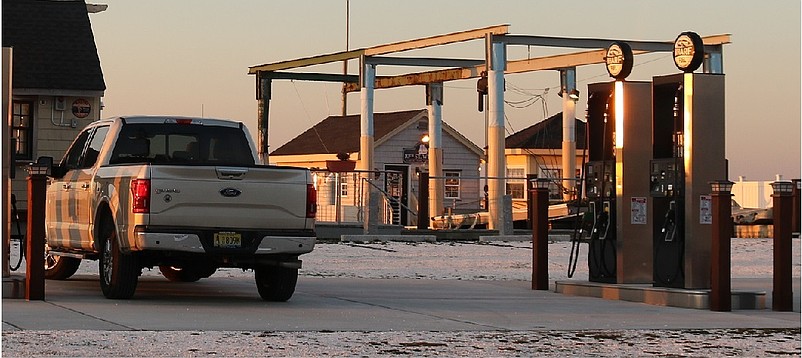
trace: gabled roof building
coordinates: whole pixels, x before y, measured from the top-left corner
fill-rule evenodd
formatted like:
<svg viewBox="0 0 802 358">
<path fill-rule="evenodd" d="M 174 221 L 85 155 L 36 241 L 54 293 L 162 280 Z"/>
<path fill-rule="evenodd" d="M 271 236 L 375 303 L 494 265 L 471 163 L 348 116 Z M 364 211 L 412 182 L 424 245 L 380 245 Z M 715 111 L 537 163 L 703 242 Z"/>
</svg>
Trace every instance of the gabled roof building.
<svg viewBox="0 0 802 358">
<path fill-rule="evenodd" d="M 428 154 L 425 140 L 428 130 L 428 113 L 426 109 L 374 114 L 374 170 L 381 175 L 386 175 L 383 190 L 397 198 L 409 211 L 401 209 L 396 222 L 406 225 L 413 224 L 416 219 L 419 192 L 418 173 L 428 170 Z M 317 169 L 319 181 L 318 191 L 323 220 L 327 220 L 324 207 L 327 201 L 325 197 L 332 179 L 331 174 L 326 171 L 328 161 L 338 161 L 337 154 L 348 153 L 351 160 L 360 161 L 360 115 L 345 116 L 330 116 L 269 154 L 270 162 L 279 165 L 290 165 Z M 442 126 L 443 150 L 444 193 L 444 206 L 454 213 L 479 211 L 484 194 L 479 185 L 479 169 L 483 151 L 444 121 Z M 358 208 L 358 195 L 351 195 L 360 184 L 356 177 L 338 173 L 346 179 L 338 177 L 341 194 L 345 192 L 344 204 Z"/>
<path fill-rule="evenodd" d="M 13 150 L 16 161 L 16 179 L 12 186 L 17 198 L 25 202 L 24 165 L 41 156 L 52 156 L 58 162 L 79 131 L 90 122 L 101 118 L 101 99 L 106 88 L 89 17 L 87 4 L 83 1 L 67 0 L 2 0 L 2 45 L 5 53 L 10 49 L 12 100 L 11 109 L 12 125 L 10 133 L 15 143 Z"/>
<path fill-rule="evenodd" d="M 586 123 L 575 118 L 576 158 L 577 167 L 566 173 L 562 167 L 562 140 L 563 136 L 562 115 L 561 112 L 509 136 L 505 140 L 506 177 L 522 179 L 507 179 L 507 194 L 516 199 L 525 199 L 528 195 L 525 189 L 525 178 L 530 175 L 542 178 L 550 178 L 554 179 L 550 187 L 550 199 L 555 200 L 562 200 L 561 184 L 559 179 L 569 177 L 579 178 L 581 171 L 583 152 L 586 147 Z"/>
</svg>

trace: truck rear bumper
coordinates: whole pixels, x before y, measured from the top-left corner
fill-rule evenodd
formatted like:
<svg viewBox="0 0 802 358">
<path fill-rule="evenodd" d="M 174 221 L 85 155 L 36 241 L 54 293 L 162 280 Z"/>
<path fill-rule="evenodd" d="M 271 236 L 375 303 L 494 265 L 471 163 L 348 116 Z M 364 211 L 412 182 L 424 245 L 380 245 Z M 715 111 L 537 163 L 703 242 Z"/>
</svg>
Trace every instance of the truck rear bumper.
<svg viewBox="0 0 802 358">
<path fill-rule="evenodd" d="M 194 233 L 167 233 L 136 231 L 135 236 L 136 243 L 135 250 L 142 251 L 150 250 L 157 251 L 168 251 L 190 253 L 207 253 L 220 254 L 222 249 L 215 249 L 213 253 L 206 250 L 199 235 Z M 253 254 L 258 255 L 289 254 L 298 255 L 310 252 L 313 250 L 317 237 L 278 236 L 266 235 L 261 237 L 261 239 Z"/>
</svg>

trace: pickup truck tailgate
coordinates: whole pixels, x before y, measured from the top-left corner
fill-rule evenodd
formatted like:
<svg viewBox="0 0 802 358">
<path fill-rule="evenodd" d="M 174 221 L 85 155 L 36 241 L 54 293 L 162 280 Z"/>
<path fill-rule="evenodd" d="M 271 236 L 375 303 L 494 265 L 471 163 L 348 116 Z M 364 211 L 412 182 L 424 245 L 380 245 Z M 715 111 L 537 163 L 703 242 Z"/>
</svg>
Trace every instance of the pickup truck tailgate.
<svg viewBox="0 0 802 358">
<path fill-rule="evenodd" d="M 242 229 L 287 229 L 294 230 L 310 228 L 312 220 L 306 218 L 307 172 L 299 169 L 271 167 L 225 167 L 203 166 L 151 166 L 151 198 L 149 224 L 155 226 L 194 227 Z"/>
</svg>

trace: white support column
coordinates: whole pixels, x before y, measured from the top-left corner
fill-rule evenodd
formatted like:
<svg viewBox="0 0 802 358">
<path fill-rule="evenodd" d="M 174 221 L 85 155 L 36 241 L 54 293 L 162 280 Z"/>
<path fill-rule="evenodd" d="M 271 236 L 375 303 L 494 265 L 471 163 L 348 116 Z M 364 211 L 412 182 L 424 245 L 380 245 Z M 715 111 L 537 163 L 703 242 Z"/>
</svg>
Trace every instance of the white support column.
<svg viewBox="0 0 802 358">
<path fill-rule="evenodd" d="M 444 185 L 442 165 L 443 165 L 442 132 L 442 113 L 441 108 L 443 101 L 443 83 L 432 83 L 427 85 L 428 132 L 429 138 L 428 165 L 430 178 L 429 183 L 429 210 L 430 216 L 438 216 L 443 214 L 444 202 Z"/>
<path fill-rule="evenodd" d="M 367 171 L 375 169 L 373 156 L 374 148 L 374 139 L 373 104 L 375 81 L 375 65 L 367 64 L 364 56 L 360 59 L 361 67 L 361 103 L 360 126 L 360 157 L 358 163 L 357 169 Z M 372 223 L 377 223 L 378 207 L 378 199 L 374 193 L 375 191 L 372 186 L 363 184 L 362 203 L 364 226 L 364 234 L 374 234 Z M 362 179 L 369 179 L 373 177 L 365 173 L 360 175 Z"/>
<path fill-rule="evenodd" d="M 504 72 L 506 68 L 506 53 L 505 42 L 492 42 L 492 36 L 488 35 L 487 39 L 488 45 L 488 63 L 490 64 L 488 74 L 488 112 L 489 116 L 488 125 L 488 147 L 487 151 L 488 169 L 488 206 L 490 219 L 488 228 L 505 232 L 501 218 L 502 214 L 503 197 L 505 193 L 506 182 L 503 178 L 506 174 L 505 151 L 504 82 Z"/>
<path fill-rule="evenodd" d="M 363 170 L 374 170 L 374 164 L 373 154 L 374 144 L 373 100 L 374 96 L 375 74 L 375 65 L 366 64 L 363 57 L 361 61 L 362 65 L 362 76 L 361 80 L 362 84 L 361 93 L 360 150 L 360 157 L 358 169 Z"/>
<path fill-rule="evenodd" d="M 568 178 L 575 178 L 576 162 L 575 114 L 576 101 L 570 95 L 576 87 L 576 76 L 575 68 L 569 68 L 561 70 L 562 112 L 563 133 L 562 150 L 562 177 L 567 179 L 562 180 L 562 185 L 565 190 L 563 194 L 563 199 L 567 201 L 571 199 L 576 188 L 576 182 Z"/>
</svg>

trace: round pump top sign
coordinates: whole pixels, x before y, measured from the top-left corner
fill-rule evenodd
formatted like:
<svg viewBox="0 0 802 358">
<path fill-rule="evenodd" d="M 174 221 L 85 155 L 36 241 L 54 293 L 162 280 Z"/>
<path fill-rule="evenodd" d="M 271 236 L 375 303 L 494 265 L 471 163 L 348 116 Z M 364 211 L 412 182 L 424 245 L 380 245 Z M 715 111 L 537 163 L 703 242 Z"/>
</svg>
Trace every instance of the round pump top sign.
<svg viewBox="0 0 802 358">
<path fill-rule="evenodd" d="M 634 58 L 631 48 L 626 42 L 613 42 L 607 49 L 605 57 L 606 68 L 610 76 L 618 80 L 624 80 L 631 72 L 633 66 Z"/>
<path fill-rule="evenodd" d="M 693 32 L 682 32 L 677 38 L 674 43 L 674 47 L 673 56 L 676 67 L 682 71 L 688 73 L 695 71 L 702 64 L 704 57 L 704 44 L 702 38 L 697 34 Z"/>
</svg>

